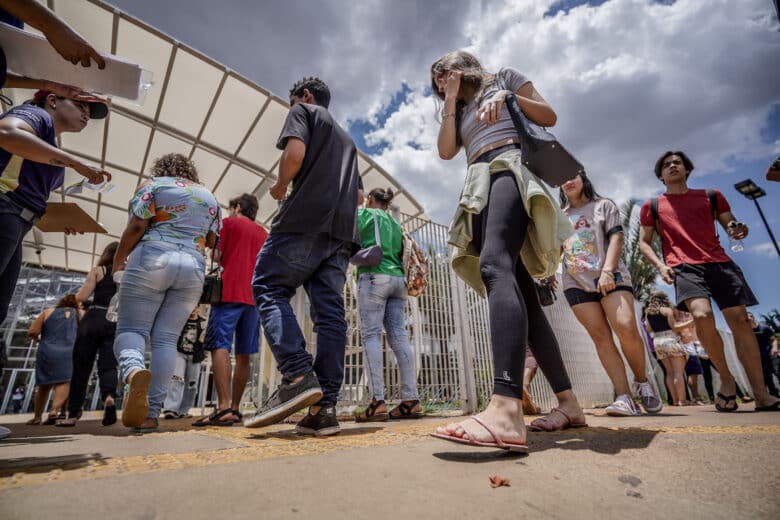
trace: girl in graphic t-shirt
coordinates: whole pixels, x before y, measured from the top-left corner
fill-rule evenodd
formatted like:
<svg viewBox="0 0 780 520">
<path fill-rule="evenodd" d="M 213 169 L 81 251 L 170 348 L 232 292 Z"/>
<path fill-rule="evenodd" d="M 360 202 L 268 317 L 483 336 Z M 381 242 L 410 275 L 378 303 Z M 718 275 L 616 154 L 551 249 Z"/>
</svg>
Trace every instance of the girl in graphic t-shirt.
<svg viewBox="0 0 780 520">
<path fill-rule="evenodd" d="M 619 397 L 606 410 L 607 414 L 613 416 L 642 415 L 634 400 L 623 362 L 613 339 L 613 331 L 617 335 L 624 355 L 634 375 L 633 393 L 637 393 L 647 413 L 658 413 L 662 408 L 662 403 L 653 387 L 646 378 L 645 351 L 636 323 L 633 292 L 629 273 L 621 258 L 623 235 L 620 212 L 613 201 L 599 196 L 585 172 L 563 184 L 560 193 L 561 206 L 574 226 L 574 234 L 563 244 L 563 287 L 565 296 L 575 315 L 588 332 L 596 346 L 598 356 Z"/>
</svg>

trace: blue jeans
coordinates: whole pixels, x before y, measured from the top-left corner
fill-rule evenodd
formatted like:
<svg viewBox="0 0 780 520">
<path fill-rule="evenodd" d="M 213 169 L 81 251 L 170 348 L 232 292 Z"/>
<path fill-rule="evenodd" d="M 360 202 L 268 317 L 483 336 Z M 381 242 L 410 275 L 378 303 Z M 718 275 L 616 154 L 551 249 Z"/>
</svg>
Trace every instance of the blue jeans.
<svg viewBox="0 0 780 520">
<path fill-rule="evenodd" d="M 31 228 L 31 224 L 20 217 L 19 213 L 23 208 L 4 196 L 0 196 L 0 325 L 5 320 L 11 300 L 15 290 L 22 262 L 22 240 Z"/>
<path fill-rule="evenodd" d="M 178 340 L 189 315 L 198 303 L 203 287 L 205 263 L 203 256 L 198 251 L 175 244 L 156 241 L 140 242 L 131 254 L 118 293 L 119 309 L 114 350 L 123 375 L 123 381 L 133 370 L 145 368 L 144 357 L 146 342 L 151 344 L 151 367 L 152 377 L 149 392 L 150 418 L 157 418 L 163 405 L 175 366 Z"/>
<path fill-rule="evenodd" d="M 198 385 L 201 366 L 201 362 L 193 362 L 193 356 L 176 351 L 175 367 L 171 379 L 167 395 L 164 402 L 163 411 L 173 411 L 183 415 L 187 415 L 194 404 L 198 389 Z"/>
<path fill-rule="evenodd" d="M 351 251 L 351 243 L 331 238 L 328 234 L 275 233 L 271 232 L 258 256 L 252 286 L 263 329 L 280 371 L 287 381 L 314 371 L 323 390 L 323 397 L 318 406 L 336 405 L 343 380 L 347 328 L 343 297 L 345 275 Z M 300 285 L 304 287 L 312 306 L 312 315 L 317 331 L 317 351 L 315 360 L 306 350 L 306 342 L 289 302 Z"/>
<path fill-rule="evenodd" d="M 407 288 L 403 277 L 383 274 L 363 273 L 358 278 L 358 303 L 362 338 L 369 375 L 370 389 L 373 398 L 379 401 L 385 399 L 385 389 L 383 373 L 383 358 L 381 340 L 383 323 L 387 334 L 388 342 L 395 355 L 400 372 L 402 400 L 406 401 L 419 399 L 416 383 L 416 375 L 413 352 L 409 342 L 405 327 L 405 304 L 407 297 Z"/>
</svg>

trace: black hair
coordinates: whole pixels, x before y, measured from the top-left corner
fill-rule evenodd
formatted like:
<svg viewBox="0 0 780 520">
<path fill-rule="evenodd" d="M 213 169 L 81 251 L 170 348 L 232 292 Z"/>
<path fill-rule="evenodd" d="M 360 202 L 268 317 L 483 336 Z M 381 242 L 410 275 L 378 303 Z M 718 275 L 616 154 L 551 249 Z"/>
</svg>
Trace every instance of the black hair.
<svg viewBox="0 0 780 520">
<path fill-rule="evenodd" d="M 602 198 L 595 190 L 594 186 L 585 172 L 578 173 L 578 174 L 582 181 L 583 185 L 583 194 L 588 201 L 596 200 Z M 560 207 L 565 208 L 569 203 L 568 199 L 565 194 L 563 189 L 561 188 L 559 193 Z"/>
<path fill-rule="evenodd" d="M 667 151 L 656 161 L 654 170 L 655 174 L 658 179 L 662 179 L 662 174 L 663 164 L 666 158 L 675 155 L 680 157 L 687 172 L 686 177 L 686 181 L 690 174 L 694 169 L 694 165 L 688 156 L 684 152 L 680 151 Z"/>
<path fill-rule="evenodd" d="M 389 205 L 395 195 L 391 188 L 384 189 L 380 188 L 376 188 L 369 191 L 369 196 L 382 205 L 386 209 Z"/>
<path fill-rule="evenodd" d="M 151 169 L 151 177 L 175 177 L 184 178 L 196 183 L 200 183 L 197 170 L 193 162 L 187 157 L 178 153 L 168 153 L 156 159 Z"/>
<path fill-rule="evenodd" d="M 229 200 L 229 208 L 239 207 L 241 211 L 242 215 L 254 221 L 256 217 L 258 209 L 258 198 L 251 194 L 245 193 L 235 198 Z"/>
<path fill-rule="evenodd" d="M 331 98 L 329 87 L 324 81 L 317 77 L 305 77 L 297 82 L 296 82 L 290 90 L 290 97 L 294 96 L 299 97 L 303 96 L 304 89 L 308 89 L 310 93 L 314 96 L 316 103 L 324 108 L 328 108 Z"/>
</svg>

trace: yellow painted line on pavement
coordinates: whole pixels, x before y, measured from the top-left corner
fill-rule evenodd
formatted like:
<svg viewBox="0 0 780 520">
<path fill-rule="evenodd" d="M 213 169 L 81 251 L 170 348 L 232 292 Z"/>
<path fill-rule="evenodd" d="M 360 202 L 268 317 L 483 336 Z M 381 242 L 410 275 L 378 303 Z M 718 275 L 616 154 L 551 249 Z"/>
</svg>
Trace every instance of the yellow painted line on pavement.
<svg viewBox="0 0 780 520">
<path fill-rule="evenodd" d="M 187 453 L 168 453 L 110 458 L 95 457 L 79 455 L 79 460 L 73 461 L 66 456 L 56 465 L 29 466 L 15 470 L 10 468 L 0 469 L 0 490 L 30 486 L 62 481 L 87 480 L 156 471 L 165 471 L 219 464 L 230 464 L 255 460 L 291 456 L 310 456 L 357 448 L 391 446 L 424 440 L 436 426 L 445 424 L 450 421 L 435 422 L 427 421 L 421 423 L 411 423 L 395 425 L 388 427 L 374 423 L 345 427 L 339 435 L 323 438 L 302 437 L 295 434 L 291 425 L 281 425 L 261 430 L 251 430 L 237 427 L 231 428 L 214 427 L 203 430 L 204 434 L 240 443 L 245 446 Z M 754 425 L 750 426 L 704 426 L 641 428 L 596 427 L 559 433 L 558 435 L 641 434 L 649 431 L 672 434 L 780 434 L 780 425 Z M 150 433 L 149 437 L 171 437 L 180 436 L 192 431 Z"/>
</svg>

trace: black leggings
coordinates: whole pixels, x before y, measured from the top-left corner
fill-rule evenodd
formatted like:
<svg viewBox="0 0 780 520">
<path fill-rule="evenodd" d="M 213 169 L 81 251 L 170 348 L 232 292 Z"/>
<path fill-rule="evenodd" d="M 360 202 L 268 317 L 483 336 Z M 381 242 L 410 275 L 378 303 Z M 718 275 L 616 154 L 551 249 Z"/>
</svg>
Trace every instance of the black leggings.
<svg viewBox="0 0 780 520">
<path fill-rule="evenodd" d="M 474 243 L 479 247 L 481 276 L 487 290 L 494 368 L 494 394 L 521 399 L 526 344 L 528 344 L 539 366 L 555 393 L 571 389 L 571 384 L 561 357 L 559 345 L 539 302 L 534 282 L 519 258 L 519 252 L 525 238 L 529 221 L 512 171 L 506 171 L 492 174 L 488 206 L 479 214 L 473 216 Z"/>
<path fill-rule="evenodd" d="M 118 383 L 117 368 L 117 363 L 113 350 L 116 324 L 105 319 L 106 309 L 90 309 L 81 320 L 73 350 L 73 369 L 69 395 L 68 407 L 69 417 L 79 417 L 84 403 L 88 384 L 96 357 L 97 363 L 101 399 L 105 400 L 108 396 L 115 397 Z"/>
</svg>

